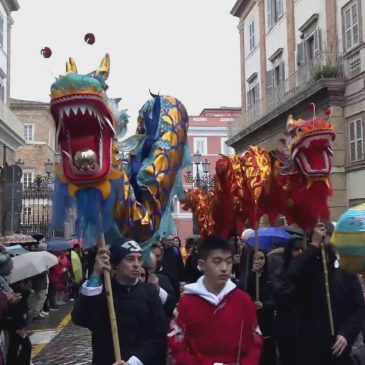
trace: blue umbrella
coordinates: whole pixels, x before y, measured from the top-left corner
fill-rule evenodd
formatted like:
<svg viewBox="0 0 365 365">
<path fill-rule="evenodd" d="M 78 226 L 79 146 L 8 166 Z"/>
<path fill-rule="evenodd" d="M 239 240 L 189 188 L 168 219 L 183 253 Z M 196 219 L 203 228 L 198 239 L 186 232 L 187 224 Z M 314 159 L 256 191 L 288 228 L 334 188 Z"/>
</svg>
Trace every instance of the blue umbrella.
<svg viewBox="0 0 365 365">
<path fill-rule="evenodd" d="M 281 247 L 286 246 L 291 236 L 284 228 L 280 227 L 265 227 L 263 228 L 259 228 L 258 232 L 259 244 L 259 248 L 268 251 L 274 246 L 277 247 Z M 255 234 L 254 232 L 247 238 L 247 244 L 255 248 Z"/>
<path fill-rule="evenodd" d="M 47 245 L 47 251 L 52 252 L 57 252 L 66 251 L 72 248 L 72 244 L 67 240 L 64 238 L 59 237 L 55 237 L 53 238 L 45 241 L 45 242 Z"/>
</svg>

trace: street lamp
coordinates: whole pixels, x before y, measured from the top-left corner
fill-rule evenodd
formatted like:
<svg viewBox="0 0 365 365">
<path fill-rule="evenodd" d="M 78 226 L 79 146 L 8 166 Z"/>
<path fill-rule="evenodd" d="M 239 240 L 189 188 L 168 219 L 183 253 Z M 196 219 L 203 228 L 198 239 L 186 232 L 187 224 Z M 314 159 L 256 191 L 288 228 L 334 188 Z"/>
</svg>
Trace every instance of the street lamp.
<svg viewBox="0 0 365 365">
<path fill-rule="evenodd" d="M 198 150 L 192 157 L 192 162 L 186 169 L 186 173 L 184 176 L 186 183 L 191 183 L 195 187 L 199 188 L 201 187 L 207 190 L 211 189 L 214 185 L 215 177 L 209 175 L 210 166 L 210 162 L 206 159 L 202 163 L 202 157 Z M 196 177 L 193 176 L 193 172 L 194 164 L 196 165 Z M 203 174 L 200 173 L 200 165 L 202 166 Z"/>
<path fill-rule="evenodd" d="M 47 162 L 44 163 L 45 168 L 45 172 L 46 172 L 48 178 L 51 176 L 49 175 L 53 173 L 53 169 L 54 165 L 53 162 L 50 161 L 50 159 L 48 159 Z"/>
</svg>

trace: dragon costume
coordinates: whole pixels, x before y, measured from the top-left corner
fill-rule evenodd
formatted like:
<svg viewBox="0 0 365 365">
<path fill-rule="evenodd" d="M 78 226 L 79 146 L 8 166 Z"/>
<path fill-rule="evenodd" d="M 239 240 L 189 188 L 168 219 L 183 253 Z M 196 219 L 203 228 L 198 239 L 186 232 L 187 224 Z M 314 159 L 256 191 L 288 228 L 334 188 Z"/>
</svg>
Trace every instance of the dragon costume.
<svg viewBox="0 0 365 365">
<path fill-rule="evenodd" d="M 276 220 L 279 215 L 285 216 L 289 224 L 296 223 L 303 229 L 307 230 L 313 227 L 319 219 L 324 220 L 329 219 L 330 214 L 327 201 L 332 192 L 329 178 L 332 164 L 332 143 L 335 138 L 333 127 L 328 121 L 320 118 L 314 118 L 310 120 L 295 120 L 289 115 L 287 127 L 289 137 L 287 141 L 281 140 L 278 144 L 277 149 L 269 153 L 260 147 L 251 147 L 239 156 L 224 156 L 216 163 L 216 184 L 214 190 L 213 209 L 200 211 L 199 221 L 204 223 L 204 233 L 210 226 L 209 233 L 227 237 L 230 232 L 240 232 L 247 218 L 252 228 L 264 214 L 268 215 L 271 224 L 275 225 Z M 198 195 L 190 194 L 188 198 L 197 200 Z M 198 204 L 194 201 L 190 206 L 194 207 Z M 199 201 L 204 198 L 199 193 Z"/>
<path fill-rule="evenodd" d="M 76 209 L 76 233 L 84 237 L 87 244 L 91 245 L 96 243 L 100 232 L 104 231 L 108 243 L 112 244 L 114 239 L 122 235 L 136 240 L 146 247 L 151 239 L 173 230 L 173 223 L 170 209 L 173 195 L 182 193 L 181 178 L 181 170 L 189 161 L 189 152 L 187 144 L 188 115 L 183 104 L 174 97 L 155 95 L 143 105 L 139 113 L 137 134 L 125 140 L 122 139 L 127 129 L 128 117 L 125 111 L 117 109 L 120 99 L 109 99 L 106 94 L 110 65 L 110 57 L 106 54 L 97 70 L 85 75 L 78 74 L 75 62 L 70 58 L 66 65 L 66 74 L 58 78 L 51 87 L 51 110 L 56 126 L 56 139 L 60 160 L 56 165 L 56 175 L 54 207 L 54 226 L 62 228 L 70 210 Z"/>
</svg>

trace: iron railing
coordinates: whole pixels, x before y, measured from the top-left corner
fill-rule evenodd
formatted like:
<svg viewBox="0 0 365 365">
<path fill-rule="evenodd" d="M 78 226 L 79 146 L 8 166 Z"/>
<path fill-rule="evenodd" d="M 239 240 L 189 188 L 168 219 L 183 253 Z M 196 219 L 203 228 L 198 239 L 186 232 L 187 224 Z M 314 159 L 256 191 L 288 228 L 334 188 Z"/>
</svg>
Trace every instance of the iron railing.
<svg viewBox="0 0 365 365">
<path fill-rule="evenodd" d="M 268 93 L 249 108 L 246 112 L 242 114 L 240 118 L 232 122 L 228 126 L 228 138 L 231 138 L 254 123 L 277 109 L 277 108 L 303 93 L 307 90 L 320 79 L 325 78 L 331 78 L 344 77 L 344 70 L 342 57 L 336 54 L 323 52 L 304 64 L 294 73 L 285 80 L 280 82 L 279 84 L 272 88 L 272 92 Z"/>
</svg>

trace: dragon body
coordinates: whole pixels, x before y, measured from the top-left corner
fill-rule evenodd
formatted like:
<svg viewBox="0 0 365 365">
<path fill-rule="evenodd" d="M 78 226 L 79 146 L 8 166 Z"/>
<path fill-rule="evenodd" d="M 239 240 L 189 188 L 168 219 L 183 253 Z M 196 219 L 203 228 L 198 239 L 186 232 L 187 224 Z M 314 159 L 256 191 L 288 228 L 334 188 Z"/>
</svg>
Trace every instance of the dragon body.
<svg viewBox="0 0 365 365">
<path fill-rule="evenodd" d="M 122 139 L 127 129 L 128 118 L 125 111 L 118 110 L 119 99 L 109 99 L 106 94 L 106 80 L 109 76 L 110 60 L 107 54 L 97 70 L 87 75 L 78 74 L 75 62 L 71 58 L 66 65 L 66 74 L 58 78 L 51 88 L 51 110 L 56 126 L 56 136 L 60 160 L 56 167 L 56 189 L 54 205 L 54 226 L 62 226 L 67 218 L 67 213 L 72 206 L 77 208 L 76 232 L 80 235 L 86 237 L 90 245 L 96 243 L 97 233 L 103 231 L 110 242 L 121 235 L 136 239 L 139 243 L 149 242 L 151 238 L 172 228 L 170 214 L 171 196 L 179 193 L 181 183 L 179 178 L 184 162 L 188 163 L 187 131 L 188 125 L 188 116 L 184 105 L 174 97 L 155 95 L 143 105 L 139 113 L 137 134 L 125 140 Z"/>
<path fill-rule="evenodd" d="M 332 143 L 335 138 L 333 127 L 328 121 L 320 118 L 314 118 L 310 120 L 295 120 L 290 115 L 287 125 L 289 140 L 279 142 L 276 150 L 268 152 L 259 147 L 251 147 L 239 156 L 224 156 L 216 163 L 216 185 L 214 190 L 213 209 L 209 211 L 200 212 L 199 222 L 204 222 L 204 227 L 210 227 L 209 234 L 218 234 L 225 237 L 231 232 L 240 232 L 246 220 L 249 220 L 250 226 L 254 227 L 265 213 L 273 226 L 278 216 L 285 216 L 289 224 L 296 223 L 305 230 L 312 228 L 319 219 L 325 220 L 329 219 L 330 214 L 327 201 L 332 192 L 330 181 L 330 176 L 332 161 Z M 194 194 L 187 197 L 193 199 L 198 195 Z M 199 199 L 203 200 L 200 193 Z"/>
</svg>

